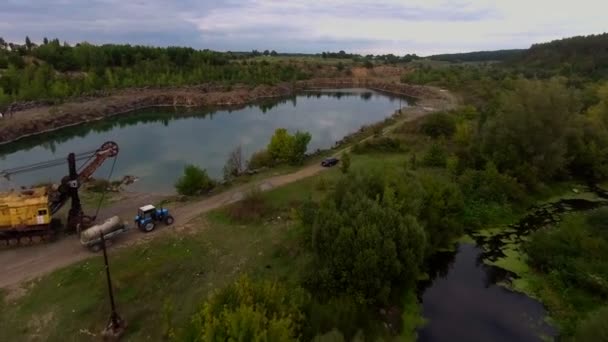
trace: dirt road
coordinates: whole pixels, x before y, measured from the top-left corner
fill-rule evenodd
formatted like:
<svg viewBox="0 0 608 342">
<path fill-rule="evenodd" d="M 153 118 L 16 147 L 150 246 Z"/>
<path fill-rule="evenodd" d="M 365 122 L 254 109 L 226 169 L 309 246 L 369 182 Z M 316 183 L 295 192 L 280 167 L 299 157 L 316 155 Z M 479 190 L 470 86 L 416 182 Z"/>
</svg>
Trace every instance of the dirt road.
<svg viewBox="0 0 608 342">
<path fill-rule="evenodd" d="M 51 243 L 5 250 L 0 250 L 0 288 L 8 289 L 10 293 L 18 293 L 22 282 L 34 279 L 43 275 L 81 260 L 94 256 L 90 251 L 82 247 L 76 236 L 69 236 L 58 241 Z M 269 177 L 256 183 L 242 185 L 194 203 L 190 203 L 172 209 L 175 215 L 175 224 L 171 227 L 179 227 L 206 212 L 241 200 L 249 189 L 256 186 L 265 191 L 291 183 L 314 175 L 326 169 L 317 165 L 311 165 L 293 173 Z M 144 194 L 133 194 L 127 194 L 123 200 L 102 210 L 99 217 L 106 217 L 118 215 L 125 219 L 130 219 L 134 214 L 134 209 L 145 204 L 159 202 L 166 195 Z M 450 93 L 443 93 L 442 100 L 421 101 L 415 106 L 405 110 L 404 118 L 394 125 L 384 130 L 382 134 L 386 134 L 403 122 L 412 121 L 431 112 L 453 108 L 457 101 Z M 131 230 L 116 240 L 116 247 L 124 247 L 154 238 L 172 229 L 160 229 L 146 235 L 135 229 Z M 342 154 L 340 150 L 336 155 Z"/>
</svg>

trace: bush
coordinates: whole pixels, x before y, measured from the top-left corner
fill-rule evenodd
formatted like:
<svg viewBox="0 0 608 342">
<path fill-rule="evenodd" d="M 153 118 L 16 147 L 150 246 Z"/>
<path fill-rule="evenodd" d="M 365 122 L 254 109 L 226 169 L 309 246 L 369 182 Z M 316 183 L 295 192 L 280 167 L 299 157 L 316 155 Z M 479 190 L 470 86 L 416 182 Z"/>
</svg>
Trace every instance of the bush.
<svg viewBox="0 0 608 342">
<path fill-rule="evenodd" d="M 524 200 L 525 194 L 522 186 L 518 183 L 516 179 L 510 176 L 500 173 L 497 169 L 494 164 L 490 162 L 486 165 L 484 170 L 481 171 L 468 169 L 460 176 L 459 181 L 460 187 L 467 198 L 482 201 L 500 203 L 505 203 L 513 201 L 520 202 Z"/>
<path fill-rule="evenodd" d="M 310 133 L 297 131 L 294 135 L 290 135 L 285 128 L 280 128 L 275 131 L 267 148 L 268 152 L 275 163 L 288 162 L 293 165 L 298 165 L 303 162 L 308 145 L 311 139 Z"/>
<path fill-rule="evenodd" d="M 387 153 L 402 152 L 401 143 L 398 139 L 387 137 L 379 137 L 377 138 L 373 138 L 357 144 L 352 147 L 352 152 L 356 154 L 360 154 L 376 152 L 383 152 Z"/>
<path fill-rule="evenodd" d="M 433 253 L 436 248 L 447 247 L 453 239 L 458 237 L 463 234 L 462 218 L 464 207 L 462 194 L 458 186 L 450 180 L 430 175 L 426 175 L 420 178 L 424 191 L 424 198 L 419 218 L 424 224 L 429 247 L 428 252 Z"/>
<path fill-rule="evenodd" d="M 348 172 L 350 167 L 351 161 L 350 155 L 348 152 L 344 152 L 341 157 L 340 164 L 340 169 L 343 174 L 349 173 Z"/>
<path fill-rule="evenodd" d="M 207 175 L 207 171 L 198 167 L 194 165 L 187 165 L 184 169 L 184 175 L 178 179 L 175 185 L 177 192 L 182 195 L 191 196 L 209 192 L 215 185 L 215 182 Z"/>
<path fill-rule="evenodd" d="M 309 301 L 309 296 L 301 289 L 289 289 L 279 283 L 263 282 L 255 282 L 244 276 L 233 284 L 225 288 L 211 297 L 193 317 L 187 331 L 187 336 L 180 340 L 202 341 L 297 341 L 305 318 L 303 309 Z"/>
<path fill-rule="evenodd" d="M 604 307 L 591 314 L 589 317 L 580 323 L 575 336 L 576 341 L 584 342 L 591 341 L 604 342 L 608 341 L 608 325 L 606 324 L 608 321 L 608 306 L 604 306 Z"/>
<path fill-rule="evenodd" d="M 608 258 L 608 240 L 597 234 L 597 226 L 592 226 L 589 222 L 594 222 L 595 218 L 591 219 L 580 215 L 572 215 L 564 219 L 556 229 L 538 231 L 532 234 L 530 240 L 524 247 L 528 255 L 530 264 L 542 272 L 552 274 L 559 278 L 565 288 L 575 288 L 597 296 L 608 296 L 608 269 L 605 262 Z"/>
<path fill-rule="evenodd" d="M 240 145 L 232 151 L 231 151 L 225 164 L 223 170 L 224 180 L 228 182 L 234 178 L 239 176 L 243 172 L 244 164 L 244 160 L 242 151 L 242 147 Z"/>
<path fill-rule="evenodd" d="M 265 149 L 257 152 L 252 155 L 248 163 L 248 169 L 253 170 L 262 168 L 267 167 L 272 167 L 274 163 L 273 162 L 272 157 L 269 152 Z"/>
<path fill-rule="evenodd" d="M 253 222 L 258 221 L 261 219 L 271 211 L 271 209 L 261 191 L 259 188 L 255 187 L 246 193 L 245 197 L 240 201 L 235 203 L 229 207 L 228 212 L 229 216 L 234 220 L 240 222 Z"/>
<path fill-rule="evenodd" d="M 456 129 L 456 122 L 454 118 L 450 115 L 446 113 L 441 112 L 428 115 L 423 122 L 421 126 L 421 131 L 425 134 L 434 138 L 437 138 L 442 136 L 450 138 L 455 133 Z"/>
<path fill-rule="evenodd" d="M 446 167 L 447 159 L 447 153 L 444 148 L 440 145 L 434 142 L 427 151 L 423 159 L 423 165 L 431 167 L 442 167 L 442 168 Z"/>
</svg>

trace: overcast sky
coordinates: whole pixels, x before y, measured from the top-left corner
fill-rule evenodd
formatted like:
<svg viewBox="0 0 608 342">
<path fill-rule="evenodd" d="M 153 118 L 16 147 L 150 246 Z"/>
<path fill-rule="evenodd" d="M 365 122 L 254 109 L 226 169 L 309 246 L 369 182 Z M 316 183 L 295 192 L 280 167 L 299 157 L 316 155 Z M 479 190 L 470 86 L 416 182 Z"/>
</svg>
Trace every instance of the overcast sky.
<svg viewBox="0 0 608 342">
<path fill-rule="evenodd" d="M 437 53 L 512 48 L 527 48 L 533 43 L 574 36 L 608 31 L 608 0 L 364 0 L 104 0 L 0 0 L 0 36 L 11 41 L 22 41 L 27 34 L 35 41 L 41 41 L 43 37 L 57 38 L 71 42 L 88 41 L 92 43 L 126 43 L 167 46 L 175 45 L 222 50 L 242 51 L 272 49 L 282 52 L 314 52 L 343 50 L 362 53 L 429 54 Z"/>
</svg>

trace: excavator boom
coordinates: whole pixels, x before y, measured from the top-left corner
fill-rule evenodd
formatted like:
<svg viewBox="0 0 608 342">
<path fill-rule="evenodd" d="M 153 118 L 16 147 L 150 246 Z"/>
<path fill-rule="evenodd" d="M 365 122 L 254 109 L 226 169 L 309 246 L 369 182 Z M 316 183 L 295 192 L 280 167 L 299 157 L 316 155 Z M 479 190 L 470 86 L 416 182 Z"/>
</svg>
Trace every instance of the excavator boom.
<svg viewBox="0 0 608 342">
<path fill-rule="evenodd" d="M 108 141 L 96 150 L 78 154 L 70 153 L 67 159 L 69 174 L 61 179 L 60 185 L 47 190 L 48 195 L 48 214 L 43 215 L 39 214 L 47 211 L 43 209 L 38 210 L 40 221 L 32 226 L 18 222 L 25 222 L 25 217 L 15 217 L 9 221 L 14 223 L 6 227 L 0 226 L 0 239 L 11 240 L 19 240 L 24 237 L 43 236 L 50 235 L 51 226 L 46 218 L 55 214 L 71 199 L 71 205 L 68 216 L 67 228 L 78 230 L 90 220 L 95 219 L 84 215 L 82 209 L 78 192 L 81 185 L 89 180 L 97 169 L 109 158 L 115 158 L 119 152 L 119 146 L 114 142 Z M 0 171 L 0 176 L 8 177 L 12 175 L 60 165 L 66 163 L 66 159 L 57 159 L 49 161 L 37 163 L 16 168 Z M 15 214 L 20 212 L 17 207 L 22 200 L 23 205 L 29 205 L 33 200 L 24 198 L 16 201 L 12 201 L 10 206 L 15 208 Z M 78 168 L 75 162 L 84 160 L 83 164 Z M 7 206 L 6 212 L 12 212 Z"/>
</svg>

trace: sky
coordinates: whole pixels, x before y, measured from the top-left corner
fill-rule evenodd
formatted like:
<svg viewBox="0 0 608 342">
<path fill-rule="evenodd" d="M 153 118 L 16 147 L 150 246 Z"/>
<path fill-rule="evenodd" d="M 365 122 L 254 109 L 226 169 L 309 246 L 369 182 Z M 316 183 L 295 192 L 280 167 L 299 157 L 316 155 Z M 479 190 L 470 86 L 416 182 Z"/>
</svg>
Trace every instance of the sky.
<svg viewBox="0 0 608 342">
<path fill-rule="evenodd" d="M 430 54 L 517 48 L 528 48 L 531 44 L 572 36 L 608 32 L 608 0 L 329 0 L 68 0 L 0 0 L 0 36 L 10 41 L 21 42 L 27 34 L 34 41 L 41 41 L 43 37 L 55 38 L 72 43 L 87 41 L 91 43 L 125 43 L 164 46 L 187 46 L 225 51 L 275 50 L 281 52 L 313 53 L 344 50 L 349 52 L 378 54 L 393 53 L 399 55 L 414 53 L 425 56 Z"/>
</svg>

